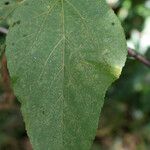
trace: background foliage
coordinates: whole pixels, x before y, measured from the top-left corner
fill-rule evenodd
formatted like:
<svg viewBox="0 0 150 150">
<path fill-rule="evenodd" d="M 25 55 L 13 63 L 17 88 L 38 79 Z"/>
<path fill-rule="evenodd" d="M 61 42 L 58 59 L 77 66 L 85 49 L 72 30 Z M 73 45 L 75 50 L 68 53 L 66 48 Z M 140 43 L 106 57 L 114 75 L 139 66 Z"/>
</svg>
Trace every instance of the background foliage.
<svg viewBox="0 0 150 150">
<path fill-rule="evenodd" d="M 150 70 L 142 64 L 131 58 L 128 58 L 122 74 L 120 79 L 112 85 L 107 93 L 105 103 L 100 119 L 100 123 L 92 150 L 145 150 L 150 149 L 150 81 Z M 1 64 L 0 68 L 1 72 L 0 81 L 0 150 L 31 150 L 31 147 L 27 137 L 26 132 L 24 128 L 24 124 L 20 112 L 20 105 L 16 99 L 10 87 L 8 74 L 6 66 L 6 59 L 3 53 L 4 50 L 5 36 L 1 34 L 0 37 L 0 42 Z M 120 19 L 124 28 L 126 34 L 127 42 L 129 46 L 134 48 L 140 53 L 144 55 L 150 59 L 150 51 L 148 50 L 150 46 L 150 0 L 107 0 L 116 13 Z M 8 1 L 4 0 L 0 0 L 0 26 L 8 27 L 11 22 L 11 15 L 13 11 L 17 6 L 15 2 L 18 0 L 12 0 Z"/>
</svg>

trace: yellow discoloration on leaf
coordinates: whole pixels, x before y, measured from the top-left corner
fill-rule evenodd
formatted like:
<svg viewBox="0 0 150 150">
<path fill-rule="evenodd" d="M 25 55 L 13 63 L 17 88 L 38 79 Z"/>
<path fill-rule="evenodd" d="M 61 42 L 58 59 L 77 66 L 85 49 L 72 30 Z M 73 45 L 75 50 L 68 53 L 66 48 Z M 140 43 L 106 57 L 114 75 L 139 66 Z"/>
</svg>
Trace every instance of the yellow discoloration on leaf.
<svg viewBox="0 0 150 150">
<path fill-rule="evenodd" d="M 120 76 L 122 71 L 122 67 L 116 65 L 113 69 L 113 73 L 116 78 L 120 78 L 118 77 Z"/>
</svg>

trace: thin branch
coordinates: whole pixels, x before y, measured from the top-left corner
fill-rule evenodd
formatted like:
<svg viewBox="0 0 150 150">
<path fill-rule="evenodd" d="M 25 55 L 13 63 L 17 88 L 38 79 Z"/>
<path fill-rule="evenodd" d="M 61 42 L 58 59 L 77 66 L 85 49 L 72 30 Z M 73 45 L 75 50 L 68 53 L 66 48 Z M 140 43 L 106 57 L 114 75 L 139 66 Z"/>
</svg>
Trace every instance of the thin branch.
<svg viewBox="0 0 150 150">
<path fill-rule="evenodd" d="M 134 58 L 139 61 L 145 65 L 150 68 L 150 60 L 149 60 L 143 56 L 139 54 L 136 52 L 134 52 L 136 51 L 130 48 L 128 48 L 128 55 Z"/>
<path fill-rule="evenodd" d="M 4 28 L 5 27 L 0 27 L 0 33 L 5 34 L 9 33 L 8 32 L 8 29 Z"/>
<path fill-rule="evenodd" d="M 149 60 L 143 56 L 139 54 L 136 52 L 134 52 L 136 51 L 130 48 L 128 48 L 128 55 L 134 58 L 139 61 L 145 65 L 150 68 L 150 60 Z M 9 33 L 8 32 L 8 29 L 4 28 L 5 27 L 0 27 L 0 33 L 5 34 Z"/>
</svg>

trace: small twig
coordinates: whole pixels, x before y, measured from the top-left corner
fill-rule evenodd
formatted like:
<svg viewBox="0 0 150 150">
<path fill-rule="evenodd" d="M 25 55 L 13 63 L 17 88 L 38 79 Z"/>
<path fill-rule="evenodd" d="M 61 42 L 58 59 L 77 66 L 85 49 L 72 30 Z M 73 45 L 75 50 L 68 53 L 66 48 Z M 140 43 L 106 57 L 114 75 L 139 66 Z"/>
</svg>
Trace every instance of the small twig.
<svg viewBox="0 0 150 150">
<path fill-rule="evenodd" d="M 128 48 L 128 55 L 134 58 L 139 61 L 145 65 L 150 68 L 150 60 L 149 60 L 143 56 L 139 54 L 136 52 L 134 52 L 136 51 L 130 48 Z M 8 32 L 8 29 L 4 28 L 5 27 L 0 27 L 0 33 L 5 34 L 9 33 Z"/>
<path fill-rule="evenodd" d="M 9 33 L 8 32 L 8 29 L 4 28 L 5 27 L 0 27 L 0 33 L 5 34 Z"/>
<path fill-rule="evenodd" d="M 136 51 L 130 48 L 128 48 L 128 55 L 134 58 L 139 61 L 145 65 L 150 68 L 150 60 L 149 60 L 143 56 L 139 54 L 136 52 L 134 52 Z"/>
</svg>

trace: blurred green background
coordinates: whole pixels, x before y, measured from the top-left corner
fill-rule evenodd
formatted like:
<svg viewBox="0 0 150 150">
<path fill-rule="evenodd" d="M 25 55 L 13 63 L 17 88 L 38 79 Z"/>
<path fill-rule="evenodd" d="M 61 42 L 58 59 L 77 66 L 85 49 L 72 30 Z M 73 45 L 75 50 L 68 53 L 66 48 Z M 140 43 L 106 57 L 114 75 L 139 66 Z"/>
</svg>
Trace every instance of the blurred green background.
<svg viewBox="0 0 150 150">
<path fill-rule="evenodd" d="M 120 79 L 115 82 L 109 89 L 107 93 L 105 102 L 100 118 L 100 122 L 92 149 L 93 150 L 150 150 L 150 69 L 145 66 L 136 60 L 132 58 L 128 57 L 126 64 L 121 75 Z M 9 75 L 7 70 L 5 54 L 4 55 L 5 43 L 5 35 L 0 34 L 0 56 L 1 60 L 0 69 L 1 74 L 0 77 L 0 150 L 32 150 L 31 146 L 26 133 L 22 117 L 20 111 L 20 105 L 19 103 L 13 94 L 12 90 L 10 87 Z M 108 4 L 112 7 L 122 23 L 126 36 L 128 47 L 133 48 L 139 53 L 150 59 L 150 0 L 107 0 Z M 16 3 L 22 0 L 0 0 L 0 27 L 8 28 L 11 23 L 11 16 L 16 7 L 17 7 Z"/>
</svg>

